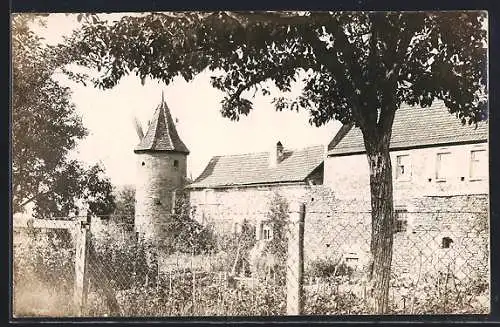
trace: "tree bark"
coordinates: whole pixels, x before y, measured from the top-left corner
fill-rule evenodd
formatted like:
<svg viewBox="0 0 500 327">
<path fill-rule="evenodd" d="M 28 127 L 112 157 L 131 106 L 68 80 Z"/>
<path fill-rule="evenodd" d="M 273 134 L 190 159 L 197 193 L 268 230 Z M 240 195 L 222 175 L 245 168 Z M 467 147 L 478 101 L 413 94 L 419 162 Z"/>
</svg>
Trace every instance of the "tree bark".
<svg viewBox="0 0 500 327">
<path fill-rule="evenodd" d="M 391 269 L 393 246 L 393 198 L 392 167 L 389 150 L 391 131 L 389 128 L 375 136 L 364 133 L 366 152 L 370 170 L 371 212 L 372 217 L 371 232 L 371 240 L 370 249 L 372 257 L 371 263 L 368 272 L 368 278 L 372 287 L 371 291 L 373 308 L 377 314 L 387 314 L 389 307 L 389 285 L 391 274 Z"/>
</svg>

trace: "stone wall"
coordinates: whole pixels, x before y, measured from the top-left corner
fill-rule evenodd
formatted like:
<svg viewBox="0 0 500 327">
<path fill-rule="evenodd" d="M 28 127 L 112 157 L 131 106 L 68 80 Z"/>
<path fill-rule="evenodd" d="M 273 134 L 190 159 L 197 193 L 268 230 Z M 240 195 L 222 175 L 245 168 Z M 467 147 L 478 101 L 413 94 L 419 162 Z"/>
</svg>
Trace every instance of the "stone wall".
<svg viewBox="0 0 500 327">
<path fill-rule="evenodd" d="M 303 184 L 275 184 L 277 185 L 221 188 L 198 190 L 190 190 L 190 201 L 195 210 L 194 218 L 204 224 L 212 224 L 218 233 L 226 233 L 231 232 L 245 220 L 254 224 L 261 221 L 266 220 L 270 205 L 274 194 L 277 193 L 286 198 L 290 205 L 303 201 L 310 186 Z"/>
<path fill-rule="evenodd" d="M 461 278 L 475 274 L 488 275 L 489 267 L 488 188 L 487 165 L 483 165 L 482 177 L 474 178 L 470 173 L 472 151 L 487 150 L 487 144 L 470 144 L 392 152 L 395 215 L 401 222 L 401 227 L 394 235 L 393 271 L 399 275 L 450 271 Z M 264 187 L 231 188 L 191 192 L 191 200 L 198 210 L 197 219 L 206 223 L 214 223 L 221 232 L 231 232 L 244 218 L 255 223 L 265 218 L 274 192 L 278 192 L 292 204 L 306 203 L 305 234 L 305 247 L 304 252 L 306 265 L 317 258 L 341 258 L 353 267 L 361 269 L 368 263 L 371 234 L 371 214 L 368 165 L 364 154 L 326 158 L 325 164 L 324 185 L 280 185 Z M 437 153 L 450 153 L 446 178 L 436 180 Z M 406 154 L 408 161 L 405 168 L 407 175 L 403 178 L 396 173 L 398 158 Z"/>
<path fill-rule="evenodd" d="M 405 230 L 394 233 L 393 271 L 398 275 L 406 273 L 412 274 L 439 271 L 444 272 L 449 270 L 461 279 L 476 274 L 488 276 L 489 254 L 488 195 L 461 195 L 444 197 L 425 197 L 408 200 L 406 212 L 397 214 L 407 222 Z M 371 222 L 370 203 L 366 201 L 339 199 L 326 187 L 314 188 L 314 201 L 309 202 L 306 213 L 305 236 L 305 255 L 306 261 L 329 257 L 336 258 L 342 257 L 349 265 L 361 269 L 368 263 L 371 234 Z M 443 247 L 443 241 L 446 237 L 452 241 L 449 247 Z"/>
</svg>

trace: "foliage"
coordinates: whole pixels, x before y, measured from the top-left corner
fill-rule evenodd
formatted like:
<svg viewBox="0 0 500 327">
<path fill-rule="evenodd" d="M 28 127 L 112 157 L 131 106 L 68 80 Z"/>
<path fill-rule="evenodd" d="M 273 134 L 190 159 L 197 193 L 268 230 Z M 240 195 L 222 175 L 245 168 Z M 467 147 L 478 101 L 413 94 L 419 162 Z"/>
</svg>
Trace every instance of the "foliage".
<svg viewBox="0 0 500 327">
<path fill-rule="evenodd" d="M 289 213 L 289 207 L 287 199 L 278 193 L 274 193 L 269 206 L 269 210 L 267 214 L 268 221 L 267 222 L 270 226 L 272 230 L 272 238 L 266 245 L 265 252 L 275 255 L 279 257 L 280 262 L 285 262 L 287 257 L 288 249 L 288 235 Z"/>
<path fill-rule="evenodd" d="M 41 39 L 30 30 L 30 23 L 37 20 L 37 16 L 29 15 L 14 15 L 12 22 L 12 72 L 13 76 L 12 109 L 12 172 L 13 212 L 22 212 L 26 204 L 33 203 L 36 217 L 59 216 L 66 216 L 75 209 L 77 199 L 87 202 L 92 212 L 98 214 L 106 214 L 113 210 L 114 205 L 110 181 L 103 174 L 103 169 L 98 165 L 86 168 L 79 161 L 68 159 L 68 153 L 75 148 L 78 141 L 87 135 L 87 131 L 82 124 L 81 117 L 76 114 L 76 108 L 71 102 L 71 94 L 70 89 L 62 86 L 52 78 L 57 69 L 64 63 L 61 57 L 61 50 L 55 47 L 44 46 Z"/>
<path fill-rule="evenodd" d="M 171 253 L 176 252 L 196 254 L 203 253 L 207 253 L 213 250 L 215 246 L 215 236 L 212 230 L 193 219 L 193 209 L 186 194 L 178 194 L 173 213 L 168 216 L 168 220 L 162 227 L 162 235 L 166 235 L 165 239 L 160 241 L 159 247 L 167 253 Z"/>
<path fill-rule="evenodd" d="M 263 13 L 219 12 L 209 13 L 192 12 L 188 13 L 154 13 L 140 17 L 126 16 L 111 25 L 101 21 L 86 24 L 74 37 L 68 48 L 76 62 L 88 67 L 97 68 L 100 74 L 94 81 L 95 85 L 104 88 L 111 88 L 125 75 L 134 73 L 143 78 L 150 76 L 168 83 L 177 75 L 189 80 L 205 69 L 224 73 L 213 77 L 213 85 L 228 94 L 223 103 L 222 115 L 235 119 L 241 114 L 248 114 L 252 102 L 240 96 L 247 90 L 257 86 L 265 95 L 269 92 L 262 83 L 271 79 L 283 91 L 290 90 L 291 83 L 297 80 L 299 71 L 307 72 L 302 78 L 305 85 L 302 95 L 294 102 L 276 99 L 277 109 L 300 107 L 311 111 L 312 121 L 319 125 L 331 119 L 362 124 L 361 112 L 367 111 L 366 118 L 370 119 L 393 99 L 397 108 L 402 101 L 427 106 L 436 98 L 445 100 L 450 110 L 465 119 L 480 120 L 486 109 L 474 107 L 483 100 L 477 92 L 483 92 L 486 84 L 486 51 L 484 45 L 487 31 L 481 27 L 486 15 L 481 12 L 435 12 L 431 13 L 369 12 L 270 12 Z"/>
<path fill-rule="evenodd" d="M 245 316 L 251 315 L 262 316 L 284 314 L 286 305 L 284 289 L 275 285 L 259 283 L 251 287 L 242 284 L 235 287 L 230 287 L 226 280 L 221 279 L 211 272 L 207 273 L 195 273 L 195 287 L 193 288 L 193 273 L 189 271 L 185 273 L 177 273 L 170 275 L 161 275 L 159 286 L 153 287 L 138 286 L 121 292 L 118 296 L 121 308 L 125 316 Z M 89 315 L 100 316 L 106 313 L 98 298 L 93 293 L 89 303 Z"/>
<path fill-rule="evenodd" d="M 250 252 L 256 242 L 255 234 L 256 230 L 254 225 L 244 219 L 241 228 L 233 233 L 217 235 L 217 245 L 215 249 L 217 253 L 224 253 L 224 270 L 225 270 L 231 273 L 234 267 L 234 273 L 242 275 L 246 275 L 250 274 Z"/>
<path fill-rule="evenodd" d="M 349 276 L 353 273 L 353 269 L 345 263 L 330 257 L 327 258 L 320 258 L 313 260 L 309 263 L 308 271 L 306 273 L 307 276 L 325 278 L 339 276 Z"/>
<path fill-rule="evenodd" d="M 133 230 L 135 213 L 135 187 L 131 185 L 127 185 L 116 191 L 115 200 L 116 207 L 113 213 L 110 218 L 110 220 L 118 224 L 122 224 L 128 226 L 130 231 Z"/>
<path fill-rule="evenodd" d="M 448 314 L 453 313 L 457 314 L 476 313 L 486 312 L 486 306 L 489 301 L 489 281 L 483 276 L 469 276 L 459 280 L 451 271 L 447 274 L 435 271 L 425 273 L 417 283 L 408 275 L 395 276 L 391 286 L 400 297 L 399 301 L 394 301 L 393 306 L 393 311 L 397 313 L 426 314 Z"/>
<path fill-rule="evenodd" d="M 272 236 L 271 240 L 267 241 L 263 250 L 263 254 L 268 254 L 275 258 L 274 262 L 275 266 L 273 269 L 281 284 L 285 282 L 286 274 L 286 268 L 288 252 L 288 235 L 289 213 L 289 206 L 286 198 L 278 193 L 274 193 L 269 206 L 269 210 L 267 214 L 267 219 L 266 223 L 271 227 L 272 232 Z"/>
<path fill-rule="evenodd" d="M 146 248 L 136 240 L 134 233 L 130 232 L 126 226 L 112 222 L 100 221 L 94 219 L 91 224 L 91 240 L 94 251 L 89 257 L 89 265 L 95 274 L 93 276 L 101 279 L 105 279 L 117 290 L 130 288 L 135 283 L 140 283 L 145 281 L 146 276 L 152 268 L 148 266 Z"/>
</svg>

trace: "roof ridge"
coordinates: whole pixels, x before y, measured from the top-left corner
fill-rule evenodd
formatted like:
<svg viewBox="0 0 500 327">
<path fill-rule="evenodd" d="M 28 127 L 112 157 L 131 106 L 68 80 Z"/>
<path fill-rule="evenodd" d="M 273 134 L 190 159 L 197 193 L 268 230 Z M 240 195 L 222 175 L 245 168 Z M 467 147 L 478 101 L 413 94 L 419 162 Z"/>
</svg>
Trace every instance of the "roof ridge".
<svg viewBox="0 0 500 327">
<path fill-rule="evenodd" d="M 228 154 L 216 155 L 212 156 L 212 158 L 217 157 L 221 158 L 222 157 L 232 157 L 250 155 L 263 154 L 267 154 L 271 152 L 269 151 L 259 151 L 255 152 L 250 152 L 234 154 Z M 314 146 L 310 146 L 299 148 L 284 148 L 284 151 L 297 151 L 310 149 L 317 148 L 324 148 L 324 145 L 312 145 Z"/>
</svg>

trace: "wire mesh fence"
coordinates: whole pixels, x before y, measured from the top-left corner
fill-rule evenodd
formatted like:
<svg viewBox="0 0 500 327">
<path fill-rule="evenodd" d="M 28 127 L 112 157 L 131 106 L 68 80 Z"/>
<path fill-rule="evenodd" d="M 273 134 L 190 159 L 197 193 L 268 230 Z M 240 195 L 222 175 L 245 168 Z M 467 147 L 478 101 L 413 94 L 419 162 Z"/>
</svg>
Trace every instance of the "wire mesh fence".
<svg viewBox="0 0 500 327">
<path fill-rule="evenodd" d="M 130 217 L 116 217 L 112 220 L 96 218 L 91 221 L 89 249 L 86 260 L 84 316 L 265 316 L 290 314 L 290 303 L 300 305 L 295 310 L 306 315 L 370 314 L 370 286 L 366 273 L 370 255 L 370 212 L 305 210 L 302 241 L 298 230 L 298 211 L 281 207 L 267 214 L 264 220 L 256 220 L 254 215 L 226 217 L 208 222 L 191 221 L 169 213 L 141 228 L 144 233 L 137 233 Z M 485 313 L 489 311 L 489 232 L 487 211 L 428 212 L 418 211 L 396 215 L 390 287 L 390 314 Z M 41 233 L 28 243 L 43 248 L 29 262 L 24 257 L 35 253 L 32 249 L 21 252 L 20 244 L 14 244 L 15 281 L 20 281 L 24 271 L 46 265 L 46 261 L 55 262 L 51 267 L 55 280 L 45 273 L 38 276 L 48 286 L 66 287 L 66 293 L 71 294 L 73 249 L 70 241 L 66 246 L 39 241 Z M 70 304 L 69 295 L 59 300 Z M 23 299 L 25 306 L 36 307 Z"/>
<path fill-rule="evenodd" d="M 60 225 L 61 221 L 48 221 L 42 226 L 15 226 L 13 232 L 13 252 L 12 263 L 13 273 L 12 288 L 13 312 L 15 317 L 32 316 L 64 316 L 73 314 L 73 305 L 75 270 L 75 245 L 72 231 L 65 226 Z"/>
</svg>

